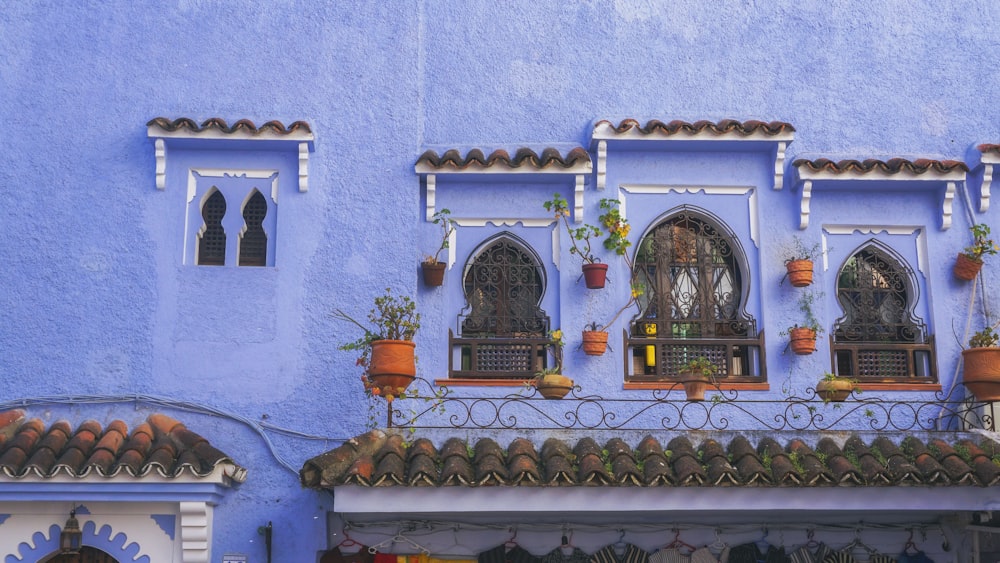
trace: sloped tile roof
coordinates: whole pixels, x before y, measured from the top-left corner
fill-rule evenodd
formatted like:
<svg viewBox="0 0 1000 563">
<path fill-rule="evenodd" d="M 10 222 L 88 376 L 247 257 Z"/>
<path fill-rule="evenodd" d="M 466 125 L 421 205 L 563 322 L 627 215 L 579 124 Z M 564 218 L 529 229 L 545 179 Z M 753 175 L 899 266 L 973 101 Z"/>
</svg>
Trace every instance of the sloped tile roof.
<svg viewBox="0 0 1000 563">
<path fill-rule="evenodd" d="M 54 477 L 62 474 L 80 478 L 93 474 L 108 477 L 124 474 L 137 477 L 154 474 L 173 479 L 188 474 L 198 477 L 208 476 L 220 464 L 236 464 L 227 455 L 215 448 L 204 438 L 186 428 L 184 424 L 163 414 L 154 414 L 130 431 L 124 422 L 116 419 L 104 428 L 95 421 L 86 421 L 73 429 L 67 421 L 58 421 L 47 427 L 39 418 L 26 419 L 24 411 L 13 410 L 0 413 L 0 477 L 19 478 L 27 476 Z M 237 466 L 236 477 L 245 471 Z"/>
<path fill-rule="evenodd" d="M 742 136 L 750 136 L 758 133 L 769 136 L 795 132 L 795 128 L 790 123 L 778 121 L 767 122 L 756 120 L 740 121 L 732 119 L 726 119 L 716 122 L 701 120 L 693 122 L 674 120 L 667 123 L 657 120 L 649 120 L 644 126 L 634 119 L 626 119 L 616 125 L 606 119 L 595 123 L 595 128 L 605 126 L 612 128 L 615 133 L 622 134 L 636 132 L 646 135 L 653 135 L 670 136 L 680 134 L 693 135 L 707 133 L 719 136 L 731 135 Z"/>
<path fill-rule="evenodd" d="M 982 153 L 996 153 L 1000 154 L 1000 144 L 981 144 L 976 147 Z"/>
<path fill-rule="evenodd" d="M 902 172 L 921 174 L 931 171 L 938 173 L 945 173 L 957 170 L 968 172 L 969 168 L 964 162 L 953 160 L 942 160 L 924 159 L 910 160 L 902 158 L 893 158 L 886 161 L 875 159 L 867 159 L 862 161 L 849 159 L 836 161 L 824 158 L 814 160 L 798 159 L 793 162 L 794 167 L 805 167 L 814 172 L 824 171 L 836 174 L 851 172 L 859 174 L 865 174 L 876 172 L 895 174 Z"/>
<path fill-rule="evenodd" d="M 883 435 L 867 443 L 855 434 L 840 445 L 833 437 L 817 435 L 811 447 L 803 437 L 782 443 L 768 436 L 753 445 L 747 437 L 737 434 L 726 443 L 709 438 L 695 444 L 688 436 L 674 436 L 665 446 L 652 435 L 633 445 L 615 437 L 602 445 L 589 436 L 572 443 L 556 438 L 547 438 L 541 446 L 525 438 L 517 438 L 505 447 L 488 437 L 470 443 L 453 436 L 438 449 L 428 438 L 419 438 L 408 444 L 401 435 L 374 430 L 355 438 L 330 451 L 308 460 L 299 473 L 304 487 L 327 488 L 352 484 L 366 487 L 517 486 L 753 487 L 888 486 L 1000 486 L 1000 444 L 984 439 L 962 437 L 950 442 L 936 436 L 923 441 L 912 435 L 897 443 Z"/>
<path fill-rule="evenodd" d="M 165 131 L 170 132 L 186 129 L 193 133 L 199 133 L 213 130 L 228 134 L 243 132 L 255 135 L 267 132 L 279 135 L 286 135 L 301 131 L 311 133 L 310 125 L 303 121 L 295 121 L 286 128 L 282 122 L 275 120 L 269 121 L 258 128 L 253 122 L 247 119 L 240 119 L 231 126 L 222 118 L 210 118 L 200 124 L 189 118 L 178 118 L 173 120 L 163 117 L 157 117 L 146 123 L 148 127 L 155 126 Z"/>
<path fill-rule="evenodd" d="M 436 169 L 467 170 L 471 168 L 495 168 L 505 167 L 515 169 L 523 167 L 529 169 L 570 168 L 580 164 L 589 164 L 591 160 L 588 152 L 581 147 L 572 148 L 564 157 L 557 148 L 544 148 L 540 155 L 530 148 L 519 148 L 513 158 L 503 149 L 495 150 L 486 157 L 481 149 L 473 148 L 464 156 L 456 149 L 449 149 L 440 156 L 433 150 L 427 150 L 418 158 L 416 165 L 426 165 Z"/>
</svg>

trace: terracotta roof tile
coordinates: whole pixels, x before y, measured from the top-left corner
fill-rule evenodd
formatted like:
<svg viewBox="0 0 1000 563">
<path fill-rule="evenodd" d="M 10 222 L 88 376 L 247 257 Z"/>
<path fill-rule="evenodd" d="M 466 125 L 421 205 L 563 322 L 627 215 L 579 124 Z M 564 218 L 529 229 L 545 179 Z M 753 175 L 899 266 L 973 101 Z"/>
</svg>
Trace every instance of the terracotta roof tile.
<svg viewBox="0 0 1000 563">
<path fill-rule="evenodd" d="M 56 422 L 47 428 L 40 420 L 34 419 L 21 423 L 6 441 L 0 445 L 0 472 L 9 477 L 22 477 L 30 474 L 48 478 L 61 474 L 82 478 L 93 472 L 102 476 L 114 476 L 123 471 L 132 476 L 143 476 L 155 468 L 165 477 L 176 477 L 189 472 L 197 476 L 209 475 L 219 463 L 233 463 L 230 459 L 213 447 L 203 438 L 185 428 L 183 424 L 163 415 L 153 415 L 149 418 L 160 429 L 155 432 L 149 423 L 139 424 L 130 435 L 124 422 L 114 421 L 104 430 L 97 421 L 86 421 L 74 429 L 65 421 Z M 25 419 L 22 411 L 0 412 L 0 425 Z M 243 468 L 239 468 L 233 478 L 242 479 Z M 153 448 L 153 433 L 164 432 L 157 439 Z"/>
<path fill-rule="evenodd" d="M 449 438 L 439 450 L 425 437 L 406 445 L 398 434 L 388 435 L 374 430 L 309 461 L 301 473 L 303 485 L 320 488 L 350 483 L 365 486 L 635 486 L 658 487 L 693 486 L 726 487 L 904 486 L 923 485 L 954 486 L 991 486 L 1000 484 L 1000 467 L 992 461 L 1000 447 L 984 438 L 982 444 L 968 437 L 954 443 L 934 438 L 928 446 L 912 435 L 898 444 L 889 435 L 880 435 L 870 442 L 851 435 L 841 448 L 833 437 L 818 435 L 814 451 L 804 438 L 792 438 L 784 445 L 772 436 L 762 437 L 755 446 L 746 436 L 736 435 L 723 442 L 715 438 L 703 439 L 696 450 L 686 435 L 673 436 L 665 450 L 654 436 L 646 436 L 632 449 L 624 438 L 610 438 L 602 448 L 591 436 L 570 442 L 550 436 L 539 449 L 533 441 L 522 437 L 511 441 L 505 449 L 492 438 L 483 438 L 468 444 L 460 438 Z M 339 478 L 329 483 L 317 476 L 330 475 L 339 470 Z M 475 452 L 470 460 L 469 447 Z"/>
<path fill-rule="evenodd" d="M 981 144 L 976 147 L 981 153 L 1000 153 L 1000 144 Z"/>
<path fill-rule="evenodd" d="M 623 134 L 635 131 L 647 135 L 655 134 L 668 136 L 682 134 L 692 135 L 702 133 L 709 133 L 719 136 L 728 135 L 747 136 L 759 133 L 770 136 L 794 132 L 794 127 L 789 123 L 778 121 L 767 122 L 755 120 L 741 121 L 730 119 L 726 119 L 716 122 L 705 120 L 700 120 L 693 123 L 679 120 L 674 120 L 667 123 L 657 120 L 649 120 L 644 126 L 634 119 L 626 119 L 615 125 L 607 120 L 599 121 L 594 127 L 605 125 L 610 127 L 618 134 Z"/>
<path fill-rule="evenodd" d="M 303 121 L 295 121 L 286 128 L 282 122 L 275 120 L 269 121 L 258 128 L 253 122 L 247 119 L 240 119 L 230 127 L 223 118 L 210 118 L 202 122 L 200 126 L 193 120 L 189 118 L 178 118 L 173 120 L 163 117 L 158 117 L 147 122 L 147 126 L 154 126 L 168 132 L 187 129 L 193 133 L 215 130 L 228 134 L 236 133 L 241 131 L 256 135 L 265 132 L 272 132 L 279 135 L 287 135 L 299 131 L 311 133 L 310 125 Z"/>
<path fill-rule="evenodd" d="M 893 158 L 886 161 L 875 159 L 867 159 L 862 161 L 849 159 L 835 162 L 824 157 L 816 160 L 798 159 L 793 162 L 794 167 L 805 167 L 814 172 L 824 171 L 838 174 L 850 172 L 858 174 L 865 174 L 876 172 L 895 174 L 902 172 L 921 174 L 931 171 L 938 173 L 945 173 L 957 170 L 968 172 L 969 168 L 964 162 L 953 160 L 943 160 L 925 159 L 909 160 L 902 158 Z"/>
<path fill-rule="evenodd" d="M 529 169 L 570 168 L 580 164 L 587 164 L 591 162 L 589 153 L 583 147 L 575 147 L 564 156 L 555 148 L 544 148 L 541 155 L 528 148 L 518 148 L 513 159 L 508 152 L 502 149 L 495 150 L 487 156 L 478 148 L 471 149 L 464 157 L 458 149 L 449 149 L 439 156 L 435 150 L 427 150 L 416 160 L 416 165 L 425 165 L 435 169 L 468 170 L 498 167 L 517 169 L 524 167 Z"/>
</svg>

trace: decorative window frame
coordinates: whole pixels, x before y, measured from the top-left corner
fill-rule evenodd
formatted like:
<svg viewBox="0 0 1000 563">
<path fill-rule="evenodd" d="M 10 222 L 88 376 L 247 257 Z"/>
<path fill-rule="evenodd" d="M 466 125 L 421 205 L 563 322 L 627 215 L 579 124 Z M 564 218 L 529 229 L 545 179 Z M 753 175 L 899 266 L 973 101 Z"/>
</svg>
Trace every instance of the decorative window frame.
<svg viewBox="0 0 1000 563">
<path fill-rule="evenodd" d="M 821 228 L 822 268 L 824 272 L 839 269 L 840 263 L 831 266 L 830 259 L 832 251 L 841 250 L 845 260 L 868 244 L 864 241 L 845 245 L 837 243 L 837 237 L 866 237 L 869 241 L 873 240 L 886 249 L 891 249 L 894 256 L 913 268 L 914 300 L 910 309 L 919 313 L 933 346 L 933 338 L 936 332 L 932 306 L 929 300 L 930 290 L 928 234 L 926 226 L 917 225 L 865 224 L 822 224 Z M 873 390 L 895 390 L 940 391 L 942 375 L 937 365 L 931 365 L 934 379 L 915 383 L 888 383 L 861 381 L 858 388 Z M 828 299 L 837 319 L 842 311 L 837 301 L 835 285 Z M 831 344 L 831 370 L 835 369 L 835 358 L 832 347 L 833 322 L 829 325 Z M 911 249 L 900 247 L 899 239 L 913 240 Z M 915 257 L 915 266 L 909 259 Z M 936 359 L 936 351 L 931 357 Z"/>
<path fill-rule="evenodd" d="M 972 172 L 980 178 L 978 209 L 981 213 L 988 211 L 991 197 L 991 187 L 996 169 L 997 165 L 1000 164 L 1000 145 L 996 144 L 980 144 L 976 146 L 977 152 L 974 158 L 974 164 Z"/>
<path fill-rule="evenodd" d="M 274 120 L 258 128 L 249 120 L 240 120 L 230 127 L 222 119 L 212 118 L 199 125 L 190 119 L 155 118 L 147 123 L 147 136 L 153 140 L 155 163 L 155 185 L 158 190 L 165 191 L 170 186 L 186 190 L 181 261 L 185 265 L 197 265 L 197 248 L 202 222 L 200 197 L 211 190 L 210 179 L 231 183 L 241 178 L 258 183 L 245 189 L 220 189 L 227 201 L 226 223 L 243 227 L 227 230 L 225 266 L 238 266 L 239 249 L 246 226 L 242 222 L 243 206 L 255 187 L 264 195 L 267 206 L 263 227 L 267 237 L 267 253 L 265 266 L 272 267 L 276 264 L 278 187 L 280 179 L 292 175 L 299 194 L 308 191 L 308 171 L 309 153 L 314 150 L 314 136 L 307 123 L 298 121 L 287 127 Z M 272 153 L 276 155 L 292 152 L 296 157 L 291 166 L 277 162 L 287 157 L 269 162 L 260 168 L 235 165 L 226 157 L 236 151 Z M 182 169 L 170 164 L 180 158 Z"/>
</svg>

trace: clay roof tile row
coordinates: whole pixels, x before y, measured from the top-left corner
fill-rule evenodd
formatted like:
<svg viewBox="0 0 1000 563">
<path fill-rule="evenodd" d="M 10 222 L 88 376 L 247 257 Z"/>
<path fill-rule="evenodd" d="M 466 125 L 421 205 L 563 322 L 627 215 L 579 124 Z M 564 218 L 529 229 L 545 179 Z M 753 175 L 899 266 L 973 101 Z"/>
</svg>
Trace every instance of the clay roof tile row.
<svg viewBox="0 0 1000 563">
<path fill-rule="evenodd" d="M 258 128 L 251 120 L 241 118 L 230 127 L 224 119 L 216 117 L 207 119 L 200 124 L 189 118 L 178 118 L 173 120 L 163 117 L 158 117 L 147 122 L 147 126 L 155 126 L 165 131 L 170 132 L 186 129 L 193 133 L 215 130 L 227 134 L 231 134 L 239 132 L 244 132 L 254 135 L 269 132 L 280 135 L 287 135 L 299 131 L 311 133 L 310 125 L 303 121 L 295 121 L 287 127 L 279 120 L 270 120 Z"/>
<path fill-rule="evenodd" d="M 440 156 L 433 150 L 427 150 L 417 160 L 416 165 L 424 164 L 436 169 L 467 170 L 471 168 L 491 168 L 496 167 L 519 168 L 523 167 L 532 169 L 561 168 L 568 169 L 578 164 L 591 162 L 589 153 L 581 147 L 574 147 L 564 157 L 557 148 L 544 148 L 540 155 L 530 148 L 519 148 L 512 159 L 507 151 L 500 149 L 494 151 L 487 156 L 478 148 L 471 149 L 464 157 L 458 149 L 449 149 Z"/>
<path fill-rule="evenodd" d="M 875 172 L 894 174 L 905 172 L 921 174 L 931 171 L 938 173 L 945 173 L 957 170 L 968 172 L 969 168 L 964 162 L 953 160 L 917 159 L 912 161 L 904 158 L 893 158 L 886 161 L 875 159 L 868 159 L 861 161 L 851 159 L 836 161 L 824 158 L 814 160 L 798 159 L 792 163 L 796 168 L 805 167 L 814 172 L 824 171 L 837 174 L 852 172 L 858 174 L 865 174 Z"/>
<path fill-rule="evenodd" d="M 519 437 L 505 448 L 489 437 L 469 443 L 453 436 L 438 450 L 426 437 L 407 444 L 397 435 L 387 435 L 376 429 L 306 462 L 299 475 L 304 486 L 326 488 L 350 483 L 365 486 L 698 486 L 725 487 L 911 486 L 915 485 L 992 486 L 1000 483 L 1000 452 L 993 442 L 977 443 L 967 439 L 952 443 L 936 438 L 926 443 L 911 435 L 898 445 L 883 435 L 868 443 L 855 434 L 841 444 L 825 435 L 811 448 L 803 438 L 794 438 L 783 444 L 771 437 L 764 437 L 755 445 L 740 434 L 725 443 L 709 438 L 696 445 L 685 434 L 672 438 L 665 448 L 654 436 L 647 436 L 633 447 L 619 437 L 601 445 L 589 436 L 572 443 L 556 438 L 547 438 L 539 449 L 533 441 Z"/>
<path fill-rule="evenodd" d="M 84 477 L 92 473 L 108 477 L 123 473 L 133 476 L 142 476 L 155 471 L 164 477 L 177 477 L 186 473 L 201 477 L 210 474 L 220 463 L 233 463 L 229 457 L 212 446 L 202 437 L 186 428 L 182 423 L 165 415 L 155 414 L 129 432 L 126 424 L 118 419 L 103 427 L 96 421 L 85 421 L 74 429 L 65 421 L 57 421 L 47 428 L 40 419 L 26 419 L 22 410 L 0 412 L 0 435 L 11 437 L 0 443 L 0 474 L 15 478 L 34 475 L 46 478 L 64 474 L 74 477 Z"/>
<path fill-rule="evenodd" d="M 624 119 L 617 126 L 606 120 L 599 121 L 595 126 L 606 125 L 610 127 L 618 134 L 624 134 L 635 131 L 645 135 L 651 135 L 655 134 L 669 136 L 679 134 L 686 134 L 691 135 L 703 133 L 708 133 L 720 136 L 730 134 L 742 136 L 749 136 L 759 133 L 770 136 L 795 132 L 794 128 L 790 123 L 778 121 L 767 122 L 756 120 L 740 121 L 732 119 L 726 119 L 716 122 L 701 120 L 694 122 L 675 120 L 665 123 L 659 120 L 650 120 L 643 125 L 636 119 Z"/>
</svg>

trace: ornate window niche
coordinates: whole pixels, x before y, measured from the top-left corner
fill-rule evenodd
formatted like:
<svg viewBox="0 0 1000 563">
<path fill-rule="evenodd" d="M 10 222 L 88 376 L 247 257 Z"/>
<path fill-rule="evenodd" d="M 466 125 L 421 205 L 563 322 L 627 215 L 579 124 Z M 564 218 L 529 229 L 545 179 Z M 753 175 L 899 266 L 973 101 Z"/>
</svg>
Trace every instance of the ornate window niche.
<svg viewBox="0 0 1000 563">
<path fill-rule="evenodd" d="M 916 190 L 933 194 L 942 193 L 941 214 L 941 230 L 951 227 L 954 199 L 958 183 L 966 180 L 968 167 L 960 161 L 921 159 L 912 161 L 900 158 L 895 158 L 885 161 L 873 159 L 863 160 L 842 160 L 838 162 L 822 158 L 817 160 L 799 159 L 793 162 L 797 176 L 796 187 L 800 192 L 800 229 L 805 230 L 809 224 L 813 190 L 858 187 L 855 183 L 860 182 L 872 189 L 881 189 L 884 194 L 894 190 L 911 197 Z"/>
<path fill-rule="evenodd" d="M 919 301 L 919 283 L 906 261 L 891 248 L 878 240 L 870 239 L 851 253 L 838 270 L 836 280 L 836 301 L 843 314 L 835 323 L 831 335 L 832 362 L 836 374 L 857 379 L 862 383 L 913 384 L 933 384 L 937 382 L 933 337 L 915 310 Z"/>
<path fill-rule="evenodd" d="M 718 122 L 698 121 L 693 123 L 676 120 L 668 123 L 653 119 L 644 125 L 633 119 L 626 119 L 616 125 L 606 120 L 598 121 L 594 126 L 591 137 L 591 148 L 597 155 L 597 190 L 605 189 L 607 178 L 607 159 L 609 142 L 624 147 L 660 148 L 690 151 L 761 152 L 770 154 L 773 159 L 773 190 L 783 189 L 785 156 L 788 145 L 794 140 L 794 127 L 788 123 L 776 121 L 771 122 L 724 120 Z"/>
<path fill-rule="evenodd" d="M 470 257 L 463 271 L 463 291 L 465 306 L 458 319 L 458 337 L 450 331 L 449 378 L 485 381 L 521 382 L 545 367 L 548 360 L 545 346 L 548 342 L 549 317 L 541 306 L 546 288 L 546 276 L 539 257 L 529 246 L 512 234 L 505 232 L 485 241 Z"/>
<path fill-rule="evenodd" d="M 671 212 L 644 235 L 637 245 L 635 263 L 636 274 L 646 290 L 639 303 L 641 311 L 631 322 L 627 337 L 628 359 L 626 381 L 632 383 L 676 380 L 679 364 L 703 356 L 715 364 L 720 383 L 761 383 L 765 381 L 764 340 L 755 320 L 746 310 L 750 287 L 751 271 L 738 238 L 723 222 L 701 209 L 685 206 Z"/>
</svg>

